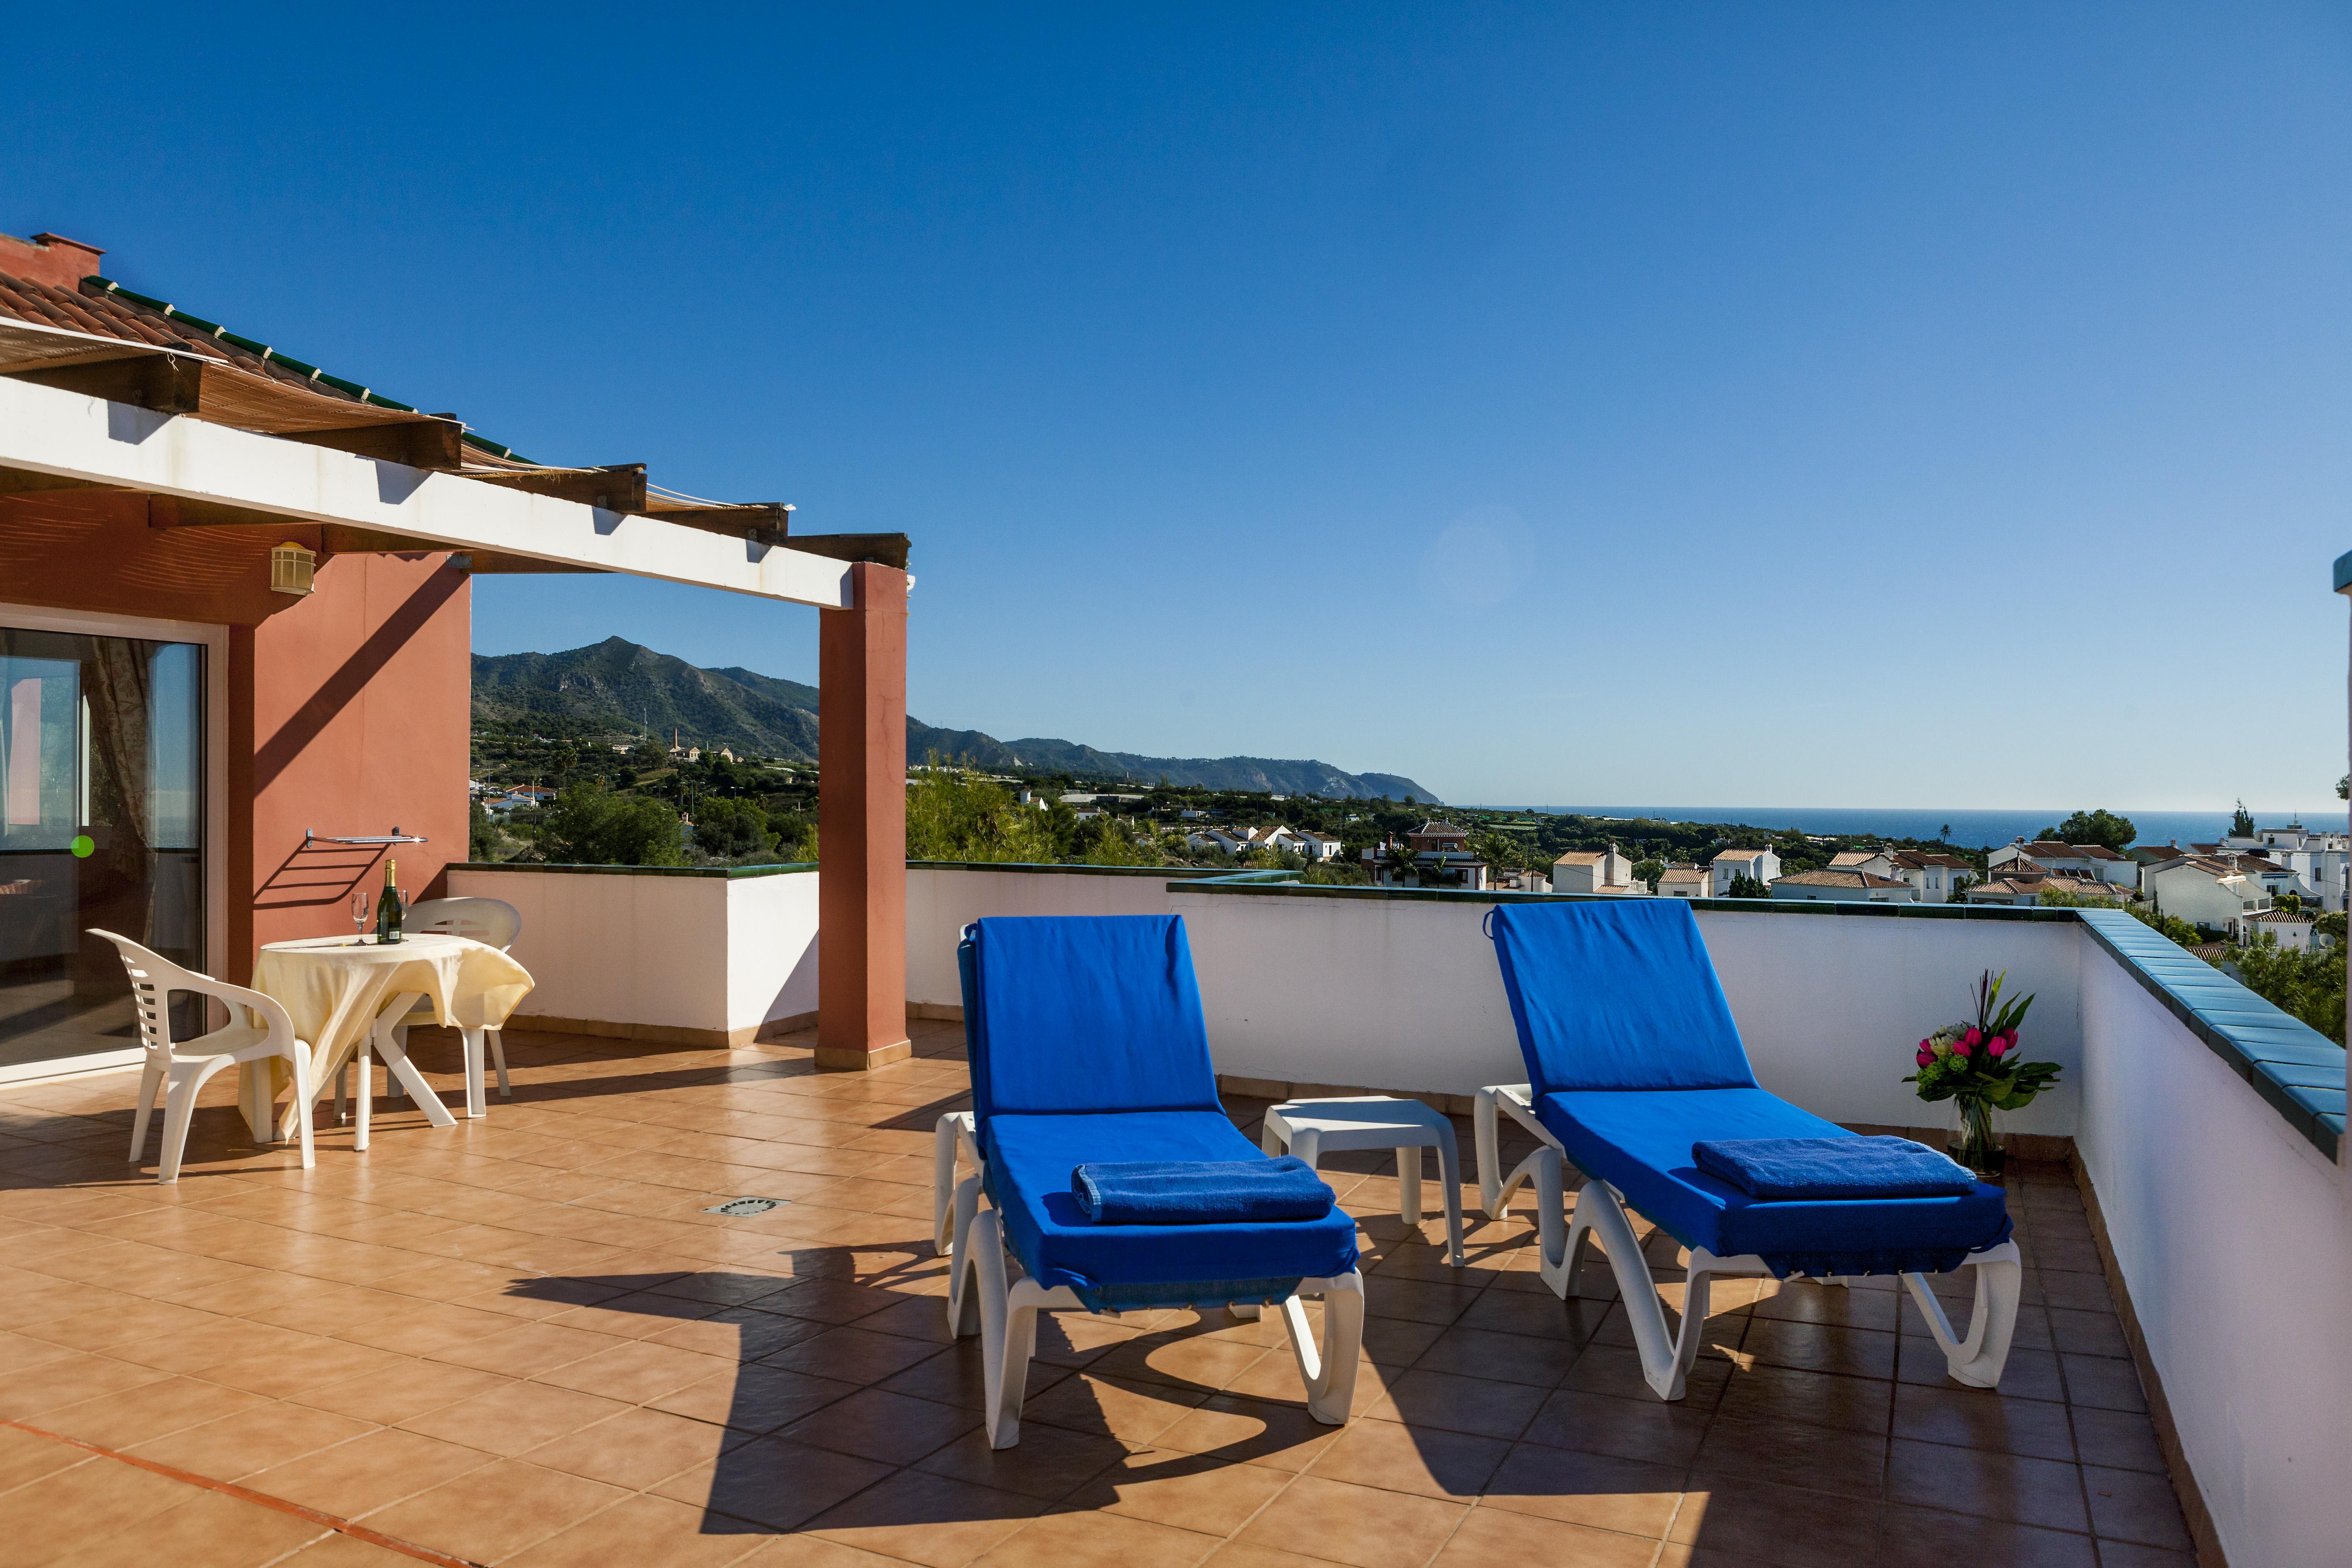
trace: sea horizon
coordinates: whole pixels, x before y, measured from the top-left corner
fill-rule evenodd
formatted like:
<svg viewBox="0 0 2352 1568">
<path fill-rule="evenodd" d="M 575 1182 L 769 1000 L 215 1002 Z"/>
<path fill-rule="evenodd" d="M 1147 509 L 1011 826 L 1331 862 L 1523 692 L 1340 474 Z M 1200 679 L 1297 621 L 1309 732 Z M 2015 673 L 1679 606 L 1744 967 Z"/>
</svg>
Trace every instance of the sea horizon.
<svg viewBox="0 0 2352 1568">
<path fill-rule="evenodd" d="M 1717 824 L 1829 836 L 1935 840 L 1948 825 L 1950 844 L 1989 849 L 2021 838 L 2032 839 L 2073 814 L 2073 810 L 1816 807 L 1741 807 L 1566 805 L 1526 807 L 1538 815 L 1568 815 Z M 2134 824 L 2137 843 L 2211 842 L 2228 833 L 2233 806 L 2199 811 L 2115 810 Z M 2258 827 L 2278 827 L 2298 821 L 2308 826 L 2344 829 L 2347 807 L 2342 803 L 2305 810 L 2248 808 Z M 1517 808 L 1479 806 L 1492 811 Z"/>
</svg>

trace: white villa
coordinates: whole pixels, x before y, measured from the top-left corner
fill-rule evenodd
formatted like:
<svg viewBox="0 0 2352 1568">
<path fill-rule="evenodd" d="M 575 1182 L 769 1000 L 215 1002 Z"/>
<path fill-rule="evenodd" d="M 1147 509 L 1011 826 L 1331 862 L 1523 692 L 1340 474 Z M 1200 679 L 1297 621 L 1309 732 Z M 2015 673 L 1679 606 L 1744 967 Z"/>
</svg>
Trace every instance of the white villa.
<svg viewBox="0 0 2352 1568">
<path fill-rule="evenodd" d="M 1640 897 L 1652 896 L 1646 883 L 1631 876 L 1632 862 L 1612 844 L 1604 852 L 1573 851 L 1562 855 L 1554 862 L 1551 879 L 1554 893 Z"/>
<path fill-rule="evenodd" d="M 1709 863 L 1710 897 L 1728 897 L 1735 878 L 1745 875 L 1768 887 L 1781 876 L 1781 863 L 1775 850 L 1768 848 L 1727 848 L 1717 853 Z"/>
</svg>

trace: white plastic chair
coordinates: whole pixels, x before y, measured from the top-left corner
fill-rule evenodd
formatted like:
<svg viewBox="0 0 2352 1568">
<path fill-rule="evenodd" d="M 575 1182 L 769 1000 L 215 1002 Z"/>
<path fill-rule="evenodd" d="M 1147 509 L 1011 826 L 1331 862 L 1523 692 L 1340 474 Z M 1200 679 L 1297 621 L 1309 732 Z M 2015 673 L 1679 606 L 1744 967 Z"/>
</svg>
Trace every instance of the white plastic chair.
<svg viewBox="0 0 2352 1568">
<path fill-rule="evenodd" d="M 314 1167 L 309 1084 L 310 1047 L 296 1037 L 290 1018 L 281 1003 L 257 991 L 225 983 L 177 965 L 123 936 L 92 927 L 89 932 L 115 943 L 127 969 L 145 1057 L 129 1161 L 140 1163 L 158 1089 L 168 1084 L 158 1175 L 159 1184 L 176 1183 L 195 1099 L 205 1082 L 221 1068 L 284 1055 L 291 1063 L 303 1169 Z M 168 999 L 174 990 L 215 997 L 230 1005 L 230 1024 L 185 1043 L 173 1040 Z M 246 1009 L 261 1016 L 261 1025 L 250 1023 Z"/>
<path fill-rule="evenodd" d="M 403 918 L 404 931 L 459 935 L 506 952 L 520 935 L 520 914 L 511 904 L 494 899 L 474 897 L 425 900 L 413 904 Z M 501 1030 L 464 1031 L 467 1116 L 480 1116 L 484 1096 L 482 1053 L 485 1042 L 495 1066 L 500 1098 L 512 1098 Z M 409 1026 L 434 1024 L 436 1016 L 427 999 L 392 1025 L 400 1047 L 405 1050 Z M 339 1068 L 336 1084 L 336 1112 L 340 1121 L 345 1097 L 345 1072 Z M 387 1098 L 399 1094 L 397 1081 L 387 1081 Z"/>
</svg>

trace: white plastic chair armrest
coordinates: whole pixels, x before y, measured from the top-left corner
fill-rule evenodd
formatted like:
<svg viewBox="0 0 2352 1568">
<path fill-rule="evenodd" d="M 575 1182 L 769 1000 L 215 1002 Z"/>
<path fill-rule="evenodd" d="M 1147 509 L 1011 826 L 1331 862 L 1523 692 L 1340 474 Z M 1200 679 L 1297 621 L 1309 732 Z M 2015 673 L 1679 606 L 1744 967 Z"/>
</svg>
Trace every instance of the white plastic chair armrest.
<svg viewBox="0 0 2352 1568">
<path fill-rule="evenodd" d="M 178 987 L 211 995 L 226 1003 L 245 1007 L 258 1016 L 272 1047 L 290 1055 L 299 1045 L 289 1014 L 279 1001 L 257 990 L 205 977 L 201 984 L 184 983 Z"/>
</svg>

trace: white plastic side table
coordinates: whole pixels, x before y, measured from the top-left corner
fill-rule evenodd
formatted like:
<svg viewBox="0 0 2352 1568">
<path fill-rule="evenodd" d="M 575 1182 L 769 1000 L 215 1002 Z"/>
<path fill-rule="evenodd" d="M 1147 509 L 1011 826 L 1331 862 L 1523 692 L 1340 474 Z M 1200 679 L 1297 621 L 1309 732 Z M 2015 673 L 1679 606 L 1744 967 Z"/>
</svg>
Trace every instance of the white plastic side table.
<svg viewBox="0 0 2352 1568">
<path fill-rule="evenodd" d="M 1411 1226 L 1421 1223 L 1422 1149 L 1435 1149 L 1440 1163 L 1450 1264 L 1459 1267 L 1465 1264 L 1456 1136 L 1450 1118 L 1418 1100 L 1375 1096 L 1287 1101 L 1270 1108 L 1265 1114 L 1261 1145 L 1268 1154 L 1286 1152 L 1314 1168 L 1322 1153 L 1369 1149 L 1394 1149 L 1398 1163 L 1401 1218 Z"/>
</svg>

